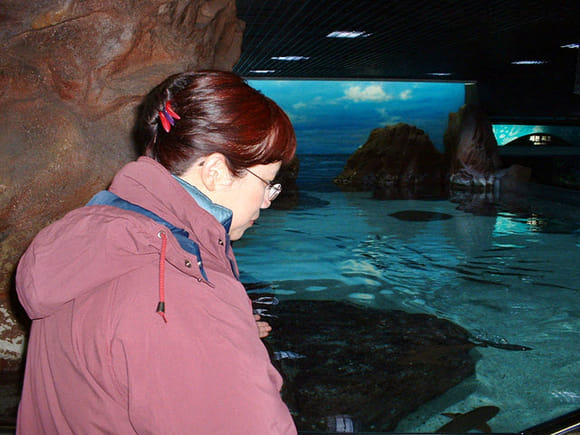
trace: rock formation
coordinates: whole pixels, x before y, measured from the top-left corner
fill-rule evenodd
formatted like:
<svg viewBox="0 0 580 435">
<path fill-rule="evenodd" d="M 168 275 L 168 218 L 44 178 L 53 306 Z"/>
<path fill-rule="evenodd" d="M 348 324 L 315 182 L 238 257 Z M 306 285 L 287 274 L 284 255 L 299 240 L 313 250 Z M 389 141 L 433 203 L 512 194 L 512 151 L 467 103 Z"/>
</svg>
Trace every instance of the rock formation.
<svg viewBox="0 0 580 435">
<path fill-rule="evenodd" d="M 493 132 L 491 124 L 484 112 L 476 106 L 470 105 L 465 105 L 456 113 L 450 113 L 448 127 L 444 137 L 444 143 L 446 156 L 449 163 L 449 180 L 452 188 L 487 190 L 492 188 L 501 166 L 498 150 L 498 145 Z"/>
<path fill-rule="evenodd" d="M 187 69 L 231 69 L 239 57 L 244 23 L 237 19 L 235 0 L 142 0 L 135 2 L 120 0 L 47 0 L 31 1 L 3 0 L 0 10 L 0 129 L 2 133 L 0 140 L 0 258 L 2 270 L 0 284 L 0 370 L 13 368 L 19 363 L 23 344 L 23 330 L 10 303 L 13 273 L 18 259 L 32 238 L 41 228 L 84 203 L 97 191 L 106 187 L 116 170 L 137 156 L 130 136 L 136 105 L 148 90 L 168 75 Z"/>
<path fill-rule="evenodd" d="M 297 183 L 297 180 L 300 168 L 300 162 L 298 156 L 295 156 L 291 162 L 287 165 L 282 166 L 275 179 L 275 183 L 280 183 L 282 186 L 282 191 L 271 206 L 274 209 L 285 210 L 294 208 L 298 204 L 299 198 L 299 191 Z"/>
<path fill-rule="evenodd" d="M 347 189 L 374 191 L 375 196 L 390 198 L 411 198 L 419 196 L 447 195 L 450 190 L 467 190 L 473 192 L 489 192 L 502 178 L 506 187 L 530 180 L 525 168 L 502 168 L 497 143 L 489 120 L 479 107 L 465 104 L 457 113 L 450 113 L 448 127 L 444 137 L 445 152 L 441 153 L 435 148 L 427 135 L 421 129 L 402 123 L 373 130 L 368 139 L 348 160 L 341 174 L 335 178 L 335 184 Z M 505 178 L 516 177 L 510 182 Z"/>
<path fill-rule="evenodd" d="M 522 165 L 530 171 L 529 177 L 532 182 L 571 189 L 580 190 L 580 153 L 576 147 L 555 135 L 544 133 L 534 133 L 515 139 L 501 148 L 502 161 L 507 164 Z"/>
<path fill-rule="evenodd" d="M 446 182 L 447 172 L 443 154 L 439 153 L 423 130 L 403 123 L 374 129 L 364 145 L 358 148 L 348 160 L 342 173 L 334 180 L 336 184 L 357 190 L 373 190 L 377 192 L 387 191 L 394 192 L 402 197 L 412 197 L 418 190 L 422 191 L 426 189 L 440 192 Z"/>
</svg>

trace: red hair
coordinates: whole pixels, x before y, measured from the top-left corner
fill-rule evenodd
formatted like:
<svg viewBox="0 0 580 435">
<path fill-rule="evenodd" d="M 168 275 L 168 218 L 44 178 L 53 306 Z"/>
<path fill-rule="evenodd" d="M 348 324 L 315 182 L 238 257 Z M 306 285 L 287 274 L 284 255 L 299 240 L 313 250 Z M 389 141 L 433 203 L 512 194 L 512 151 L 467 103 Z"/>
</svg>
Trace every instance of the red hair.
<svg viewBox="0 0 580 435">
<path fill-rule="evenodd" d="M 241 78 L 234 73 L 217 71 L 203 71 L 178 74 L 170 77 L 150 92 L 142 104 L 137 133 L 145 145 L 145 154 L 157 160 L 175 175 L 181 175 L 198 158 L 217 152 L 225 156 L 231 171 L 238 175 L 246 168 L 260 164 L 267 164 L 280 161 L 284 164 L 291 162 L 296 150 L 296 140 L 294 130 L 288 117 L 275 102 L 250 86 Z M 171 107 L 180 117 L 167 133 L 162 127 L 158 116 L 169 100 Z"/>
</svg>

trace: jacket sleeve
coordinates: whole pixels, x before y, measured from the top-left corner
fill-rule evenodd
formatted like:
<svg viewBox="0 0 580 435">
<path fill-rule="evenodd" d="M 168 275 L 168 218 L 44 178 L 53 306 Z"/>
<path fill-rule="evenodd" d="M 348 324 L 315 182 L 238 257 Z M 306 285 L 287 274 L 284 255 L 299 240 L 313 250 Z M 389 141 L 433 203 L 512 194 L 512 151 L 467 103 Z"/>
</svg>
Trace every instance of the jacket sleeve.
<svg viewBox="0 0 580 435">
<path fill-rule="evenodd" d="M 112 346 L 112 365 L 120 390 L 126 393 L 131 423 L 138 433 L 195 434 L 295 434 L 296 430 L 288 409 L 280 398 L 281 377 L 271 364 L 266 350 L 260 339 L 245 293 L 229 298 L 218 297 L 220 292 L 243 292 L 243 287 L 232 279 L 231 286 L 221 285 L 214 288 L 202 283 L 197 283 L 170 270 L 167 274 L 166 290 L 167 306 L 167 324 L 154 310 L 157 289 L 155 273 L 142 273 L 137 276 L 127 277 L 127 286 L 141 290 L 130 303 L 125 303 Z"/>
</svg>

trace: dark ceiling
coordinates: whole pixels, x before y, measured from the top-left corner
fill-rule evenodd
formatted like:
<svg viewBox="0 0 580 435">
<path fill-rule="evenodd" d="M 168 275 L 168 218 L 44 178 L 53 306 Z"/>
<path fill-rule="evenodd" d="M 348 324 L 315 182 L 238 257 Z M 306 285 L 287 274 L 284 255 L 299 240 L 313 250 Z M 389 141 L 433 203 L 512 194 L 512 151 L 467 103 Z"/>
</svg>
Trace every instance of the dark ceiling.
<svg viewBox="0 0 580 435">
<path fill-rule="evenodd" d="M 399 0 L 237 0 L 238 17 L 246 23 L 241 57 L 234 70 L 246 78 L 385 80 L 444 80 L 477 82 L 475 97 L 493 119 L 508 118 L 580 125 L 580 50 L 560 46 L 580 42 L 580 0 L 537 0 L 533 1 L 499 0 Z M 326 37 L 333 31 L 365 31 L 365 36 L 350 39 Z M 515 64 L 511 62 L 540 60 L 547 63 L 530 65 Z M 271 59 L 286 56 L 301 56 L 302 60 L 292 61 Z"/>
</svg>

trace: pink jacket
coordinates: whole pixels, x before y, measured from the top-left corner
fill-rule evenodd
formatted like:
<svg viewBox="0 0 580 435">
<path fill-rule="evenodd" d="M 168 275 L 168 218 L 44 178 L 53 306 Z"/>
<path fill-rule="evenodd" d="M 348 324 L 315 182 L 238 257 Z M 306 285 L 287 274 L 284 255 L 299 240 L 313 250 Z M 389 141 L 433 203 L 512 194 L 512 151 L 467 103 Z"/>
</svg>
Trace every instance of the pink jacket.
<svg viewBox="0 0 580 435">
<path fill-rule="evenodd" d="M 249 298 L 236 276 L 237 267 L 226 239 L 226 229 L 213 215 L 204 210 L 167 170 L 152 159 L 143 157 L 124 167 L 115 177 L 110 190 L 126 200 L 151 211 L 177 227 L 184 229 L 199 246 L 202 262 L 181 248 L 177 240 L 166 227 L 138 213 L 106 205 L 87 206 L 71 212 L 39 233 L 20 261 L 16 284 L 20 300 L 32 320 L 24 384 L 17 424 L 19 434 L 91 434 L 100 433 L 123 434 L 295 434 L 296 430 L 290 414 L 279 393 L 282 382 L 259 338 Z M 156 311 L 160 296 L 160 284 L 164 287 L 167 323 Z M 168 235 L 163 254 L 160 230 Z"/>
</svg>

